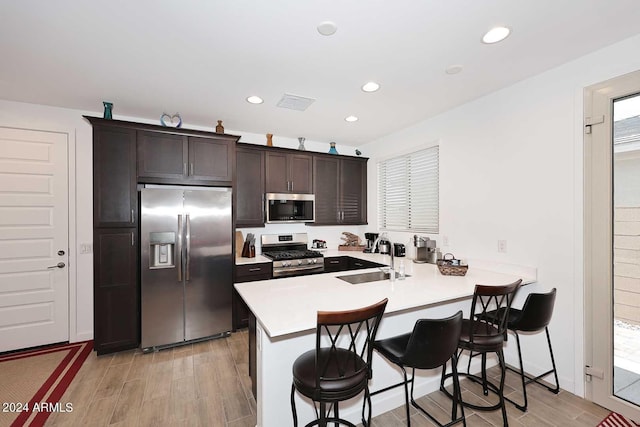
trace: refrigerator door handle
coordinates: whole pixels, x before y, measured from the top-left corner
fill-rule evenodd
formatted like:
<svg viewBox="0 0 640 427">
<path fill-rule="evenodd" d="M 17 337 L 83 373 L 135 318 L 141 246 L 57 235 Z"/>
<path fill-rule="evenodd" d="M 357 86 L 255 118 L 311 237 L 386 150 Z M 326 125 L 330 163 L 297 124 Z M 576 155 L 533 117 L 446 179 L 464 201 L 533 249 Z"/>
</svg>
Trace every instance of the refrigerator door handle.
<svg viewBox="0 0 640 427">
<path fill-rule="evenodd" d="M 182 235 L 183 227 L 182 222 L 183 222 L 181 213 L 178 216 L 178 236 L 177 240 L 178 250 L 177 249 L 178 255 L 177 271 L 178 273 L 178 281 L 182 281 L 182 256 L 183 248 L 182 250 L 183 243 L 183 239 Z"/>
<path fill-rule="evenodd" d="M 190 280 L 190 260 L 191 238 L 191 227 L 190 218 L 189 214 L 186 214 L 186 259 L 185 276 L 185 280 L 188 281 Z"/>
</svg>

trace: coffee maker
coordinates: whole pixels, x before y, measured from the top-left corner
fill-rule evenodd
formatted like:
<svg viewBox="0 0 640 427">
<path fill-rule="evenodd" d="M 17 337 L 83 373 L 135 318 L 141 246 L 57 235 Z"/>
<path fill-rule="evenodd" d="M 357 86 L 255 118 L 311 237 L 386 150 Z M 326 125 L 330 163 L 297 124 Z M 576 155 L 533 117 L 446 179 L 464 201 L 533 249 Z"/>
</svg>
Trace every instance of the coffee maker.
<svg viewBox="0 0 640 427">
<path fill-rule="evenodd" d="M 441 254 L 439 250 L 436 246 L 436 241 L 432 240 L 427 237 L 423 237 L 415 235 L 414 236 L 415 257 L 413 262 L 418 263 L 427 263 L 436 264 L 437 260 L 441 258 Z"/>
<path fill-rule="evenodd" d="M 377 253 L 379 252 L 378 247 L 373 247 L 379 235 L 378 233 L 364 233 L 366 241 L 366 247 L 363 252 L 366 253 Z"/>
</svg>

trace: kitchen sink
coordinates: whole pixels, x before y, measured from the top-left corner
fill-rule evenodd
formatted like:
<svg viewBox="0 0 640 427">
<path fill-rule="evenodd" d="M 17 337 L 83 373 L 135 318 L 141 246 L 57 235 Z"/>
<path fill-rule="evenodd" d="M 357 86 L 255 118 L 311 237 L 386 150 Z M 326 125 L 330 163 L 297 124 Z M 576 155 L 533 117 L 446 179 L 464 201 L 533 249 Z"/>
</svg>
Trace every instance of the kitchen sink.
<svg viewBox="0 0 640 427">
<path fill-rule="evenodd" d="M 390 272 L 378 271 L 376 272 L 372 272 L 341 276 L 335 276 L 338 278 L 351 284 L 359 284 L 378 281 L 387 280 L 390 278 Z M 398 274 L 396 271 L 396 279 L 398 278 Z M 409 275 L 404 276 L 409 278 Z"/>
</svg>

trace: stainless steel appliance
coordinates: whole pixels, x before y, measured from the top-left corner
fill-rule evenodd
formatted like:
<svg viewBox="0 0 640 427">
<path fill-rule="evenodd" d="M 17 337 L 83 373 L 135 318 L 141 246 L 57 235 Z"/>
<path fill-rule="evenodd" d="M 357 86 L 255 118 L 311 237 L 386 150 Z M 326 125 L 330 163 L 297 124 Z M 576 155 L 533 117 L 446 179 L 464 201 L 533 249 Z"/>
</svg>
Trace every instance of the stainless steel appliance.
<svg viewBox="0 0 640 427">
<path fill-rule="evenodd" d="M 231 305 L 233 260 L 232 255 L 232 192 L 229 188 L 160 186 L 147 185 L 140 193 L 141 209 L 141 345 L 144 350 L 180 344 L 188 341 L 227 335 L 232 327 Z"/>
<path fill-rule="evenodd" d="M 395 243 L 393 244 L 394 250 L 394 256 L 399 257 L 405 257 L 406 253 L 406 248 L 404 244 L 400 243 Z"/>
<path fill-rule="evenodd" d="M 315 196 L 311 194 L 296 194 L 266 193 L 265 200 L 266 223 L 273 223 L 315 222 Z"/>
<path fill-rule="evenodd" d="M 436 241 L 432 240 L 427 237 L 423 237 L 414 235 L 414 245 L 416 252 L 415 257 L 413 261 L 416 263 L 429 263 L 436 264 L 438 259 L 441 258 L 441 254 L 439 250 L 436 246 Z"/>
<path fill-rule="evenodd" d="M 273 277 L 278 277 L 299 275 L 324 272 L 324 259 L 321 252 L 307 249 L 308 241 L 307 233 L 295 233 L 293 234 L 263 235 L 261 237 L 262 255 L 273 260 Z"/>
<path fill-rule="evenodd" d="M 389 240 L 381 239 L 380 239 L 378 243 L 377 248 L 380 254 L 384 254 L 388 255 L 391 254 L 391 244 Z"/>
</svg>

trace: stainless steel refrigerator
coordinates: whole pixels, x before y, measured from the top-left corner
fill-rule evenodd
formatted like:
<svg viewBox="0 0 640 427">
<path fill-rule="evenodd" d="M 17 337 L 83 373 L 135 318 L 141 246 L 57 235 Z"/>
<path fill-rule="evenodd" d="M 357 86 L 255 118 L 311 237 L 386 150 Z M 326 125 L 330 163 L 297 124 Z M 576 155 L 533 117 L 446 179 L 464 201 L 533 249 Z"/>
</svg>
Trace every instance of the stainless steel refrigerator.
<svg viewBox="0 0 640 427">
<path fill-rule="evenodd" d="M 232 192 L 230 188 L 162 186 L 156 185 L 146 185 L 141 192 L 141 347 L 146 350 L 205 338 L 228 334 L 232 326 L 232 271 L 233 267 L 232 250 Z"/>
</svg>

